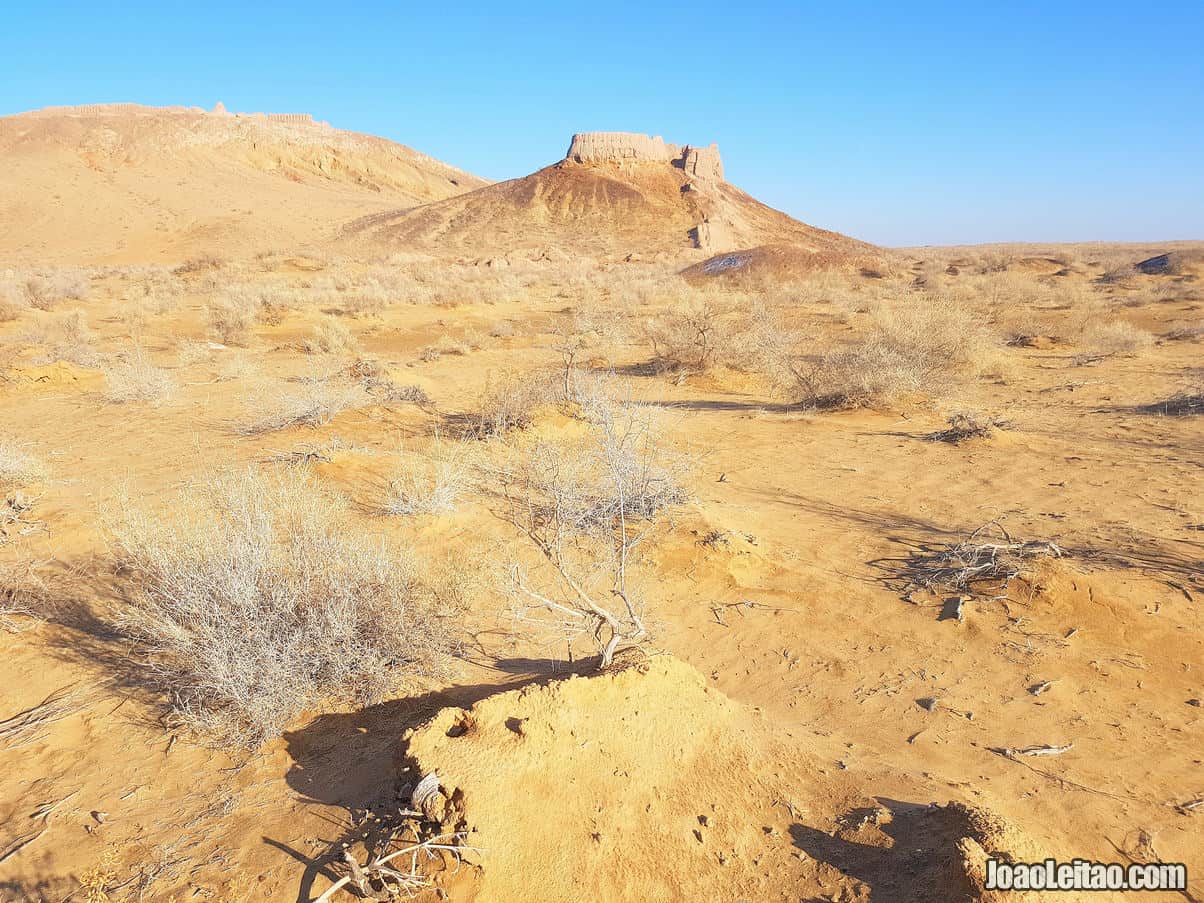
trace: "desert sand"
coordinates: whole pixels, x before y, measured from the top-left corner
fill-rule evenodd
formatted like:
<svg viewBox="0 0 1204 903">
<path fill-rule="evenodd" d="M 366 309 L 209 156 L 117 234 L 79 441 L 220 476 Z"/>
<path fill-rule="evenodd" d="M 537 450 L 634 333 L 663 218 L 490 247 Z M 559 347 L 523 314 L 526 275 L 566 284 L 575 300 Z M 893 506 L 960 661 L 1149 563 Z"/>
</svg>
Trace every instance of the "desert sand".
<svg viewBox="0 0 1204 903">
<path fill-rule="evenodd" d="M 1191 899 L 1204 898 L 1204 490 L 1204 243 L 884 249 L 792 220 L 724 181 L 718 155 L 616 135 L 572 141 L 565 158 L 518 180 L 492 184 L 396 144 L 292 118 L 122 107 L 42 111 L 0 120 L 0 700 L 0 901 L 289 900 L 352 899 L 380 889 L 378 871 L 356 892 L 354 869 L 409 844 L 435 843 L 390 861 L 419 900 L 999 900 L 982 885 L 984 858 L 1185 862 Z M 268 629 L 230 613 L 277 588 L 276 607 L 308 599 L 329 619 L 308 646 L 309 608 Z M 165 624 L 159 612 L 185 599 L 218 613 Z M 624 466 L 619 521 L 605 493 L 615 456 Z M 1032 894 L 1027 899 L 1153 899 L 1157 894 Z M 583 595 L 617 613 L 621 632 L 581 610 Z M 549 497 L 582 514 L 568 528 L 539 501 Z"/>
</svg>

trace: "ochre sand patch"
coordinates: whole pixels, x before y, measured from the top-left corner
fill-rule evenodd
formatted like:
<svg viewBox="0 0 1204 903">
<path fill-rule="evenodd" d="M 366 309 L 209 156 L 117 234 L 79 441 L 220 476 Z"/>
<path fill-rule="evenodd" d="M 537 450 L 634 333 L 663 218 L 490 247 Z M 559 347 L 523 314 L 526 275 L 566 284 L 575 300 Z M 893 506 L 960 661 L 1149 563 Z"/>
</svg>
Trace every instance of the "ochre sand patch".
<svg viewBox="0 0 1204 903">
<path fill-rule="evenodd" d="M 943 806 L 864 798 L 851 777 L 813 753 L 806 739 L 727 699 L 691 667 L 665 654 L 654 654 L 622 670 L 588 678 L 576 676 L 486 698 L 466 710 L 450 708 L 402 738 L 403 761 L 414 778 L 436 772 L 442 786 L 444 827 L 468 830 L 467 844 L 481 849 L 471 896 L 480 902 L 513 900 L 850 899 L 946 900 L 982 896 L 980 883 L 985 855 L 1030 860 L 1038 847 L 1021 833 L 985 811 L 959 804 Z"/>
</svg>

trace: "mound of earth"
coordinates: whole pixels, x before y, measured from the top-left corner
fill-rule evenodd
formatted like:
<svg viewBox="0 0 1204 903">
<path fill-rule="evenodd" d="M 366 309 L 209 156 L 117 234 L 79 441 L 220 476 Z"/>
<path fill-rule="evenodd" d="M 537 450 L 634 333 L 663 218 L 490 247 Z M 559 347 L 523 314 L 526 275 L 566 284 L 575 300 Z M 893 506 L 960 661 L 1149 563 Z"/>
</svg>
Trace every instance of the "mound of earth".
<svg viewBox="0 0 1204 903">
<path fill-rule="evenodd" d="M 844 771 L 785 742 L 784 732 L 712 689 L 695 669 L 668 656 L 656 656 L 635 667 L 590 678 L 580 676 L 489 697 L 467 709 L 447 708 L 402 740 L 403 772 L 410 783 L 435 773 L 441 788 L 422 808 L 447 830 L 466 830 L 479 868 L 469 889 L 461 877 L 451 897 L 487 902 L 538 899 L 547 901 L 876 899 L 899 901 L 990 899 L 980 887 L 987 854 L 1030 858 L 1038 852 L 1024 835 L 988 812 L 956 803 L 943 806 L 867 798 Z"/>
<path fill-rule="evenodd" d="M 838 234 L 808 226 L 760 202 L 724 180 L 717 148 L 680 148 L 646 136 L 621 133 L 588 133 L 575 136 L 566 158 L 531 175 L 492 185 L 460 196 L 414 208 L 365 217 L 348 224 L 345 233 L 396 246 L 439 246 L 469 253 L 521 253 L 538 257 L 551 249 L 559 253 L 586 253 L 597 257 L 677 255 L 692 249 L 713 253 L 780 242 L 835 256 L 870 250 L 870 246 Z"/>
<path fill-rule="evenodd" d="M 1181 250 L 1166 253 L 1147 258 L 1135 264 L 1134 268 L 1139 272 L 1146 275 L 1198 276 L 1204 273 L 1204 251 L 1196 250 Z"/>
<path fill-rule="evenodd" d="M 778 283 L 798 279 L 816 271 L 839 269 L 860 269 L 872 274 L 892 256 L 888 251 L 865 244 L 855 247 L 848 238 L 837 233 L 816 230 L 806 244 L 778 244 L 749 248 L 715 255 L 682 271 L 682 276 L 695 283 L 713 279 L 729 281 L 752 280 Z"/>
<path fill-rule="evenodd" d="M 1014 261 L 1008 265 L 1008 270 L 1014 270 L 1038 276 L 1065 275 L 1070 271 L 1066 263 L 1056 258 L 1043 256 L 1027 256 Z"/>
<path fill-rule="evenodd" d="M 0 217 L 8 226 L 0 237 L 0 254 L 10 261 L 27 264 L 172 261 L 196 254 L 249 253 L 328 241 L 338 223 L 370 211 L 431 202 L 479 187 L 487 182 L 409 148 L 380 138 L 342 131 L 301 114 L 239 114 L 179 107 L 161 108 L 114 104 L 88 107 L 54 108 L 0 118 Z"/>
</svg>

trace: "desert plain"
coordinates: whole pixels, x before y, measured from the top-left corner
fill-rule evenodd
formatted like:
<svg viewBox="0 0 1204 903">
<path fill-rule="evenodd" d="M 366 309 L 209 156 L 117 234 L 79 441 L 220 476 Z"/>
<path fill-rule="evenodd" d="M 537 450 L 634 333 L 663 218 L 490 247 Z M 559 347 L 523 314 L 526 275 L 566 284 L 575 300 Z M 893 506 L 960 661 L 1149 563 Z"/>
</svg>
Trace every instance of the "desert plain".
<svg viewBox="0 0 1204 903">
<path fill-rule="evenodd" d="M 789 218 L 726 182 L 718 149 L 614 132 L 569 136 L 531 176 L 494 184 L 387 140 L 340 131 L 310 118 L 126 105 L 50 109 L 0 119 L 0 901 L 629 900 L 924 901 L 1077 898 L 985 890 L 984 859 L 1186 863 L 1192 900 L 1204 890 L 1204 242 L 882 248 Z"/>
</svg>

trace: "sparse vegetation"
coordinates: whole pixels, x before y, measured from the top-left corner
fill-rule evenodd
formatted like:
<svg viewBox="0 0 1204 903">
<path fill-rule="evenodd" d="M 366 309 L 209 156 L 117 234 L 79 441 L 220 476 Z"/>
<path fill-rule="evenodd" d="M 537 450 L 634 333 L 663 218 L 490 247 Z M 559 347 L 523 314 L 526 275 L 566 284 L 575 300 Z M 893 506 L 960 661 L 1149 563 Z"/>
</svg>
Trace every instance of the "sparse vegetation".
<svg viewBox="0 0 1204 903">
<path fill-rule="evenodd" d="M 385 489 L 381 512 L 388 515 L 405 516 L 449 513 L 455 510 L 457 502 L 469 486 L 469 469 L 465 460 L 465 452 L 454 443 L 438 440 L 426 455 L 401 455 L 397 466 Z"/>
<path fill-rule="evenodd" d="M 344 325 L 335 320 L 328 318 L 322 321 L 315 327 L 313 338 L 306 342 L 306 350 L 310 353 L 341 354 L 356 354 L 359 350 L 359 344 L 352 332 Z"/>
<path fill-rule="evenodd" d="M 227 297 L 211 300 L 206 306 L 206 322 L 210 336 L 223 344 L 246 346 L 250 341 L 255 320 L 256 307 L 243 299 Z"/>
<path fill-rule="evenodd" d="M 241 425 L 237 430 L 245 435 L 255 435 L 300 426 L 317 427 L 328 423 L 341 412 L 362 406 L 370 400 L 362 384 L 322 377 L 301 380 L 295 388 L 283 389 L 267 400 L 258 395 L 252 402 L 260 414 L 257 418 Z"/>
<path fill-rule="evenodd" d="M 949 389 L 952 381 L 977 376 L 998 367 L 999 354 L 978 319 L 970 311 L 952 302 L 919 297 L 913 303 L 885 306 L 876 311 L 866 333 L 849 346 L 824 352 L 813 358 L 796 358 L 787 365 L 795 385 L 795 396 L 803 403 L 822 408 L 872 407 L 897 402 L 912 392 L 936 397 Z"/>
<path fill-rule="evenodd" d="M 67 300 L 83 300 L 88 295 L 89 281 L 81 272 L 72 270 L 59 270 L 48 273 L 29 276 L 25 282 L 25 289 L 29 305 L 43 311 L 49 311 L 60 303 Z"/>
<path fill-rule="evenodd" d="M 136 348 L 122 359 L 109 366 L 105 371 L 106 388 L 104 394 L 105 400 L 114 404 L 141 402 L 157 406 L 169 398 L 175 390 L 175 382 L 170 372 L 155 365 L 142 348 Z"/>
<path fill-rule="evenodd" d="M 1084 329 L 1082 335 L 1083 344 L 1087 347 L 1104 354 L 1134 354 L 1148 349 L 1154 345 L 1154 337 L 1149 333 L 1125 321 L 1110 320 L 1106 322 L 1093 322 Z"/>
<path fill-rule="evenodd" d="M 1061 558 L 1065 553 L 1059 546 L 1050 541 L 1023 541 L 1014 539 L 1000 523 L 993 521 L 979 527 L 963 540 L 945 545 L 925 546 L 913 552 L 904 567 L 903 576 L 907 592 L 922 591 L 934 594 L 964 593 L 983 595 L 992 600 L 1007 599 L 1013 581 L 1031 573 L 1034 562 L 1042 558 Z"/>
<path fill-rule="evenodd" d="M 130 602 L 114 613 L 114 625 L 131 640 L 148 676 L 165 695 L 178 722 L 201 733 L 256 746 L 275 735 L 308 708 L 325 700 L 344 699 L 362 704 L 377 701 L 414 679 L 439 673 L 450 646 L 448 629 L 422 589 L 415 564 L 405 553 L 348 526 L 343 502 L 316 484 L 305 470 L 289 468 L 268 476 L 252 471 L 216 477 L 185 492 L 173 504 L 170 522 L 127 500 L 110 526 L 117 561 L 134 582 Z"/>
<path fill-rule="evenodd" d="M 596 645 L 601 668 L 610 664 L 618 648 L 641 643 L 646 637 L 645 602 L 630 581 L 637 548 L 648 538 L 658 519 L 684 499 L 680 461 L 671 455 L 648 410 L 595 393 L 582 407 L 588 428 L 581 438 L 554 442 L 522 436 L 507 438 L 505 460 L 488 473 L 506 504 L 506 515 L 541 556 L 541 566 L 527 567 L 517 559 L 510 567 L 510 586 L 522 620 L 532 619 L 537 611 L 570 639 L 588 635 Z"/>
<path fill-rule="evenodd" d="M 970 412 L 956 412 L 947 418 L 948 428 L 925 435 L 926 440 L 944 442 L 956 445 L 971 439 L 988 438 L 997 430 L 1007 428 L 1007 422 L 1001 418 Z"/>
</svg>

